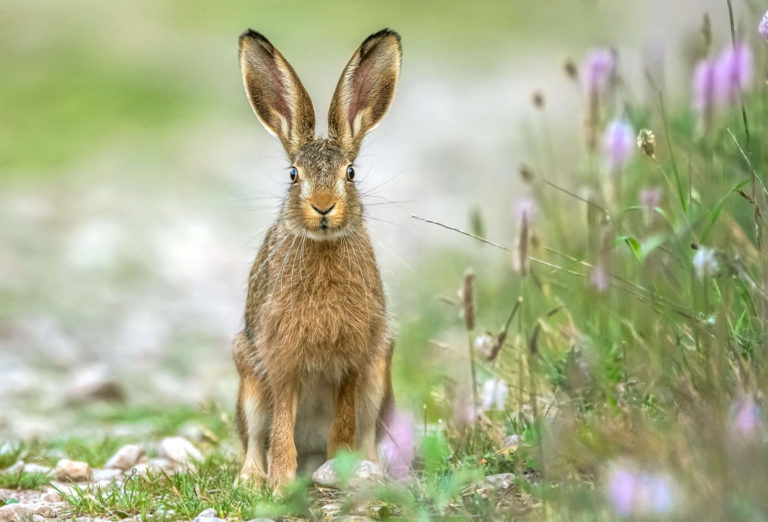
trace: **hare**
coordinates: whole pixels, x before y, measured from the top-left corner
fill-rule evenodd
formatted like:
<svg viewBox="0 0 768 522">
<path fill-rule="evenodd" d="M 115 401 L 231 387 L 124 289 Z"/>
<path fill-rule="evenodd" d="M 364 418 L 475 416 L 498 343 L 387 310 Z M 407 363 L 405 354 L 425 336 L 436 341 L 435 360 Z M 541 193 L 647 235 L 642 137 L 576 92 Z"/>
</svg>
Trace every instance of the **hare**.
<svg viewBox="0 0 768 522">
<path fill-rule="evenodd" d="M 311 100 L 290 64 L 264 36 L 250 29 L 239 37 L 240 61 L 245 89 L 255 114 L 268 131 L 279 138 L 291 163 L 285 178 L 289 185 L 276 221 L 268 229 L 250 273 L 244 327 L 234 341 L 233 356 L 240 378 L 235 417 L 245 453 L 240 479 L 277 487 L 330 458 L 340 449 L 355 449 L 369 460 L 378 461 L 377 439 L 393 403 L 390 370 L 393 346 L 389 332 L 382 282 L 363 217 L 363 204 L 356 188 L 354 162 L 365 134 L 379 124 L 393 98 L 401 64 L 400 36 L 387 28 L 366 38 L 343 70 L 330 105 L 328 138 L 314 137 L 315 118 Z"/>
</svg>

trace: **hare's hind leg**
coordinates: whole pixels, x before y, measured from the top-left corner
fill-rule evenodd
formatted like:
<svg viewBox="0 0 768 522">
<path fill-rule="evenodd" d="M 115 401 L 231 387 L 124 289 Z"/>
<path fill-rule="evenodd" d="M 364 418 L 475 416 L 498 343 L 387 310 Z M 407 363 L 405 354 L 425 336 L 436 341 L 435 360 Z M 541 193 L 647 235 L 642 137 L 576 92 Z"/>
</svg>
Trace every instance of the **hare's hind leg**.
<svg viewBox="0 0 768 522">
<path fill-rule="evenodd" d="M 244 458 L 239 480 L 244 481 L 250 481 L 257 485 L 263 484 L 267 475 L 267 464 L 266 455 L 267 437 L 271 418 L 270 403 L 266 387 L 250 365 L 246 364 L 247 358 L 244 351 L 250 345 L 242 333 L 235 341 L 235 360 L 240 378 L 236 409 L 236 418 L 238 430 L 244 449 Z"/>
</svg>

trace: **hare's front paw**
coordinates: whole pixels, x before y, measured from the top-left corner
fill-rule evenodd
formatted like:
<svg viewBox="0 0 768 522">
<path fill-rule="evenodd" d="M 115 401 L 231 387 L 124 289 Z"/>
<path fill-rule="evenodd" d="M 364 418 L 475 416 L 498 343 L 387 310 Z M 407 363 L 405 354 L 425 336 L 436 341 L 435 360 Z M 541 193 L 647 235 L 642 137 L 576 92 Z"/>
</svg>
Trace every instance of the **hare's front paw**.
<svg viewBox="0 0 768 522">
<path fill-rule="evenodd" d="M 249 485 L 255 488 L 260 488 L 266 483 L 266 477 L 263 471 L 257 466 L 251 463 L 245 462 L 237 479 L 237 484 Z"/>
</svg>

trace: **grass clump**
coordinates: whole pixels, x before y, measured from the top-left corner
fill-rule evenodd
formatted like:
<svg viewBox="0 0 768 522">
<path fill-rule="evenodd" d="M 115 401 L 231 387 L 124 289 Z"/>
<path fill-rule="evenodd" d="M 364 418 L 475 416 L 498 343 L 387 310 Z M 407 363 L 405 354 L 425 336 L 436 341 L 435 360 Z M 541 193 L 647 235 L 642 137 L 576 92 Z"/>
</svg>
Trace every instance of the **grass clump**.
<svg viewBox="0 0 768 522">
<path fill-rule="evenodd" d="M 43 473 L 36 473 L 19 471 L 11 473 L 0 473 L 0 488 L 6 489 L 35 490 L 39 489 L 46 485 L 50 482 L 50 477 Z"/>
</svg>

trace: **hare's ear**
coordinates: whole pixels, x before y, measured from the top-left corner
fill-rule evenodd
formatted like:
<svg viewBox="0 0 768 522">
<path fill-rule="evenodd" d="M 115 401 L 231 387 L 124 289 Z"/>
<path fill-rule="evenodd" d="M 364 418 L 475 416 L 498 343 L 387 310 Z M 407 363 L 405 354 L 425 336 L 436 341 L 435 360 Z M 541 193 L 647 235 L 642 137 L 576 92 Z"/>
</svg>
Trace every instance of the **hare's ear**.
<svg viewBox="0 0 768 522">
<path fill-rule="evenodd" d="M 262 35 L 252 30 L 248 30 L 239 37 L 240 61 L 244 85 L 252 107 L 261 122 L 267 130 L 279 138 L 290 158 L 294 159 L 300 147 L 314 137 L 315 118 L 311 100 L 292 67 L 277 49 Z"/>
<path fill-rule="evenodd" d="M 400 69 L 402 54 L 399 35 L 393 31 L 385 29 L 368 37 L 355 52 L 342 73 L 331 102 L 329 114 L 329 136 L 337 141 L 345 151 L 353 157 L 357 155 L 364 134 L 376 127 L 386 112 L 393 98 Z"/>
</svg>

